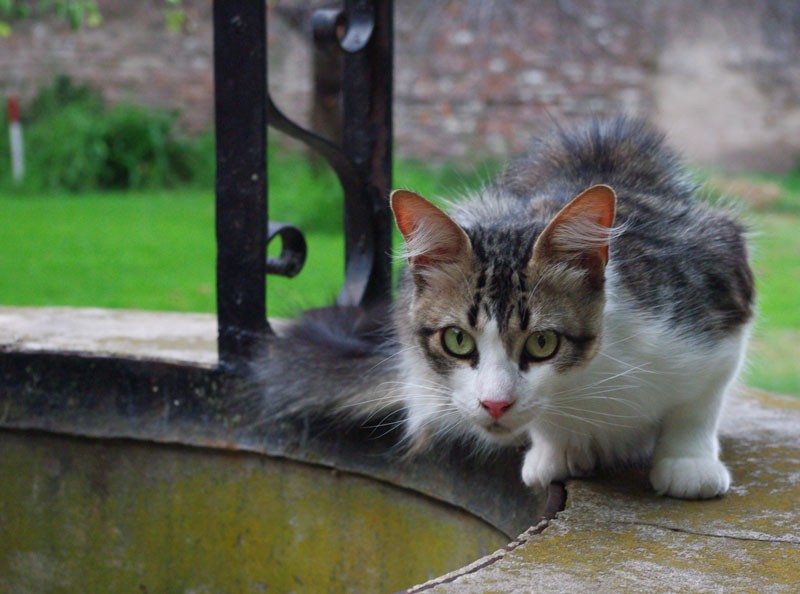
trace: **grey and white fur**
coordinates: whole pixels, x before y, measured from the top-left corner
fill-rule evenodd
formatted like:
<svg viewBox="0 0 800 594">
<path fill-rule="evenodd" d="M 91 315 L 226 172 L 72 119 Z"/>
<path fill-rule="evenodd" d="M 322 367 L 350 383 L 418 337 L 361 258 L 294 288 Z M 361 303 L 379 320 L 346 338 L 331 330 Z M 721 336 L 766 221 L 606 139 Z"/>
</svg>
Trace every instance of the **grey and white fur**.
<svg viewBox="0 0 800 594">
<path fill-rule="evenodd" d="M 650 482 L 658 493 L 681 498 L 711 498 L 727 492 L 731 476 L 719 458 L 718 421 L 725 396 L 731 390 L 742 363 L 754 307 L 754 291 L 743 228 L 731 214 L 696 198 L 700 191 L 658 133 L 641 121 L 622 118 L 552 131 L 490 184 L 441 210 L 414 192 L 399 190 L 392 194 L 392 209 L 406 243 L 407 266 L 391 313 L 338 307 L 308 314 L 274 349 L 283 365 L 262 365 L 255 374 L 271 387 L 271 398 L 257 401 L 258 414 L 266 418 L 303 415 L 327 416 L 332 424 L 385 422 L 387 428 L 400 427 L 411 450 L 445 446 L 448 439 L 470 439 L 477 448 L 525 444 L 527 449 L 521 471 L 523 481 L 534 488 L 617 464 L 650 463 Z"/>
</svg>

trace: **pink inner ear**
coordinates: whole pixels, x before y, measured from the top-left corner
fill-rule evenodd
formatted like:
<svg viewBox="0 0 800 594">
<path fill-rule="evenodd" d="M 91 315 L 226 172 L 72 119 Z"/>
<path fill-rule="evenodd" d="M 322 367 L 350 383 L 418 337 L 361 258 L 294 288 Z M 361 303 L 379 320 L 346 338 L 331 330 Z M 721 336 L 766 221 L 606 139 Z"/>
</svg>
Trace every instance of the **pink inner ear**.
<svg viewBox="0 0 800 594">
<path fill-rule="evenodd" d="M 390 200 L 390 204 L 398 227 L 406 240 L 413 235 L 421 220 L 425 215 L 426 208 L 430 203 L 419 195 L 409 191 L 402 190 L 398 190 L 392 193 Z"/>
<path fill-rule="evenodd" d="M 608 259 L 610 236 L 615 217 L 616 197 L 614 192 L 609 186 L 597 185 L 586 190 L 571 201 L 558 213 L 543 232 L 536 244 L 536 251 L 540 257 L 576 256 L 585 261 L 587 257 L 600 260 L 600 265 L 604 267 Z"/>
<path fill-rule="evenodd" d="M 465 232 L 440 209 L 418 194 L 404 190 L 396 190 L 391 197 L 391 205 L 397 225 L 405 240 L 410 263 L 415 267 L 427 267 L 442 263 L 450 263 L 460 260 L 469 250 L 469 240 Z"/>
</svg>

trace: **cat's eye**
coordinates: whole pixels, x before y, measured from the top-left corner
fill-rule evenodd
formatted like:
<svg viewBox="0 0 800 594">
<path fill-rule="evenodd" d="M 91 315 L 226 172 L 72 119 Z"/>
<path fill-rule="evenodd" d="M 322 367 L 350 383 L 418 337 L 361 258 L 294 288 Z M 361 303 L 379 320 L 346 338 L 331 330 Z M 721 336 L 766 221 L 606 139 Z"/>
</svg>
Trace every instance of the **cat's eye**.
<svg viewBox="0 0 800 594">
<path fill-rule="evenodd" d="M 462 358 L 471 356 L 474 352 L 476 348 L 475 341 L 472 336 L 460 328 L 455 326 L 451 326 L 443 330 L 441 339 L 443 348 L 452 356 Z"/>
<path fill-rule="evenodd" d="M 559 335 L 555 332 L 551 330 L 533 332 L 527 339 L 525 345 L 525 354 L 533 360 L 540 361 L 550 358 L 556 353 L 559 345 Z"/>
</svg>

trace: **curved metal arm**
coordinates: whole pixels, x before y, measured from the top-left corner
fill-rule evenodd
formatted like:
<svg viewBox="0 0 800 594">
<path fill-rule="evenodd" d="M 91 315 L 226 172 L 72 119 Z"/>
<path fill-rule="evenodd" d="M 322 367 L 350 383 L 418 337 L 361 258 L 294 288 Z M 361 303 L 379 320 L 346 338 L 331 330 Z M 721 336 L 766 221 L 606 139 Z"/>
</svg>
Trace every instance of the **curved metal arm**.
<svg viewBox="0 0 800 594">
<path fill-rule="evenodd" d="M 301 127 L 286 117 L 277 107 L 269 95 L 267 101 L 268 123 L 273 127 L 306 144 L 323 156 L 335 172 L 343 189 L 345 202 L 350 212 L 355 213 L 358 220 L 356 242 L 359 248 L 349 255 L 346 265 L 345 282 L 337 302 L 344 305 L 353 305 L 360 304 L 366 291 L 374 260 L 374 240 L 371 203 L 369 199 L 369 189 L 358 168 L 337 145 Z"/>
<path fill-rule="evenodd" d="M 344 0 L 344 10 L 323 9 L 314 13 L 312 22 L 315 38 L 319 43 L 345 52 L 342 95 L 344 118 L 343 142 L 341 147 L 301 127 L 287 118 L 276 106 L 267 93 L 266 105 L 269 125 L 304 143 L 324 157 L 336 174 L 344 191 L 346 268 L 344 283 L 337 302 L 344 305 L 363 305 L 388 299 L 391 291 L 391 267 L 388 256 L 391 249 L 391 219 L 387 199 L 391 181 L 392 19 L 392 0 Z"/>
<path fill-rule="evenodd" d="M 372 3 L 362 1 L 353 3 L 347 12 L 339 9 L 322 9 L 315 11 L 312 17 L 312 24 L 315 40 L 325 42 L 333 42 L 341 49 L 348 53 L 355 53 L 364 49 L 371 39 L 375 26 L 375 11 Z M 340 34 L 341 29 L 345 31 Z"/>
<path fill-rule="evenodd" d="M 268 227 L 267 245 L 276 237 L 281 237 L 281 255 L 277 258 L 267 257 L 266 266 L 267 274 L 279 275 L 291 278 L 297 275 L 301 270 L 306 260 L 307 248 L 305 239 L 301 231 L 294 227 L 283 223 L 269 222 Z"/>
</svg>

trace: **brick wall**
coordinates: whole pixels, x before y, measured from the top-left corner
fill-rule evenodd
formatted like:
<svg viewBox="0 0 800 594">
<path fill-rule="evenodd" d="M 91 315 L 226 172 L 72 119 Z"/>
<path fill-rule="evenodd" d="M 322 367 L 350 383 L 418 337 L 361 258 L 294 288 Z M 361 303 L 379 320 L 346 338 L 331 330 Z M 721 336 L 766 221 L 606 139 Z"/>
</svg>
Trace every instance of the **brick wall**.
<svg viewBox="0 0 800 594">
<path fill-rule="evenodd" d="M 457 156 L 488 152 L 501 155 L 518 151 L 528 143 L 533 127 L 550 117 L 560 120 L 588 114 L 603 115 L 624 112 L 645 115 L 653 105 L 647 87 L 648 70 L 656 52 L 652 39 L 647 35 L 648 3 L 610 2 L 602 11 L 586 9 L 592 2 L 574 2 L 570 10 L 555 2 L 487 2 L 482 10 L 477 2 L 448 3 L 437 10 L 402 10 L 398 19 L 398 69 L 396 90 L 398 101 L 398 128 L 415 130 L 411 141 L 424 155 Z"/>
<path fill-rule="evenodd" d="M 684 0 L 563 0 L 556 2 L 521 0 L 401 0 L 396 2 L 396 85 L 395 134 L 398 154 L 426 159 L 459 159 L 469 161 L 491 155 L 503 156 L 522 150 L 536 129 L 550 120 L 626 112 L 655 119 L 694 162 L 737 169 L 784 169 L 796 165 L 800 151 L 800 11 L 794 0 L 713 0 L 701 3 Z M 158 3 L 99 0 L 106 23 L 99 29 L 71 32 L 60 22 L 18 23 L 11 37 L 0 40 L 0 94 L 14 89 L 27 98 L 59 72 L 102 87 L 110 101 L 129 100 L 178 109 L 187 129 L 209 127 L 213 111 L 210 1 L 183 0 L 188 17 L 184 33 L 168 32 Z M 270 85 L 277 103 L 294 119 L 307 123 L 310 110 L 310 52 L 302 35 L 271 9 L 270 18 Z M 281 0 L 278 6 L 310 4 L 304 0 Z"/>
<path fill-rule="evenodd" d="M 208 128 L 213 116 L 213 79 L 212 38 L 210 1 L 184 0 L 188 16 L 186 33 L 174 34 L 167 31 L 159 3 L 118 0 L 98 0 L 105 23 L 100 27 L 71 31 L 67 24 L 56 19 L 14 23 L 12 36 L 0 40 L 0 94 L 14 91 L 26 98 L 32 97 L 38 88 L 49 83 L 56 75 L 67 73 L 75 80 L 101 87 L 105 96 L 110 102 L 129 101 L 181 110 L 184 124 L 193 129 Z"/>
</svg>

